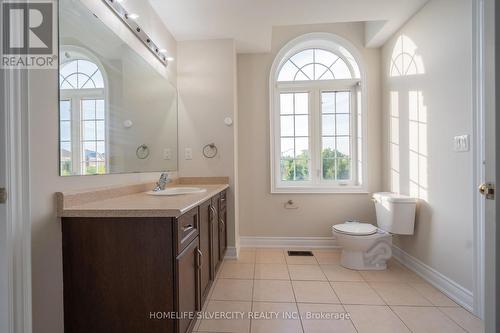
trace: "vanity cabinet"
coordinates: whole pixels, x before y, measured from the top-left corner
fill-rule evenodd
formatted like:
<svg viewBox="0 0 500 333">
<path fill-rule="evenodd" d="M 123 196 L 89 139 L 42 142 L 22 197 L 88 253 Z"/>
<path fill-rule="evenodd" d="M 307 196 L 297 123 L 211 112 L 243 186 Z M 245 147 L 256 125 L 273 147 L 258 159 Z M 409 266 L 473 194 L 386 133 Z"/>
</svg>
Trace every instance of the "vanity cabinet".
<svg viewBox="0 0 500 333">
<path fill-rule="evenodd" d="M 225 202 L 226 194 L 225 190 L 177 218 L 165 217 L 62 217 L 63 255 L 64 317 L 65 332 L 70 333 L 157 333 L 192 333 L 196 320 L 196 312 L 201 310 L 224 255 L 227 241 Z"/>
</svg>

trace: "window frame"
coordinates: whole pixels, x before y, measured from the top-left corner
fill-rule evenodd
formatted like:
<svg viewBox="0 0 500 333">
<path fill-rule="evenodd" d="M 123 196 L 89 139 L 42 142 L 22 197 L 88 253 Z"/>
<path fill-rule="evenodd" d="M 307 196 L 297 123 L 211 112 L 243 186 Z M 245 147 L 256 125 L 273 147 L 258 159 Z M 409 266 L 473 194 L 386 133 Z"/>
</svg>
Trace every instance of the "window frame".
<svg viewBox="0 0 500 333">
<path fill-rule="evenodd" d="M 270 148 L 271 193 L 367 193 L 366 142 L 366 130 L 365 101 L 366 79 L 356 49 L 348 42 L 337 36 L 326 33 L 315 33 L 304 35 L 288 43 L 277 55 L 272 67 L 270 75 Z M 321 152 L 322 138 L 321 115 L 321 92 L 330 91 L 347 91 L 351 91 L 350 116 L 351 181 L 323 180 Z M 280 112 L 280 94 L 288 92 L 309 92 L 309 146 L 311 158 L 310 181 L 281 181 L 281 135 Z M 287 62 L 290 57 L 299 52 L 312 48 L 326 50 L 334 53 L 347 63 L 348 67 L 352 70 L 350 65 L 353 59 L 358 67 L 360 78 L 349 79 L 298 81 L 278 81 L 279 72 L 283 64 Z M 332 46 L 333 46 L 342 47 L 355 57 L 349 61 Z M 361 136 L 361 151 L 358 151 L 358 141 Z M 362 105 L 359 110 L 358 99 Z M 360 127 L 362 133 L 359 133 L 358 126 Z M 361 126 L 357 123 L 360 118 Z"/>
</svg>

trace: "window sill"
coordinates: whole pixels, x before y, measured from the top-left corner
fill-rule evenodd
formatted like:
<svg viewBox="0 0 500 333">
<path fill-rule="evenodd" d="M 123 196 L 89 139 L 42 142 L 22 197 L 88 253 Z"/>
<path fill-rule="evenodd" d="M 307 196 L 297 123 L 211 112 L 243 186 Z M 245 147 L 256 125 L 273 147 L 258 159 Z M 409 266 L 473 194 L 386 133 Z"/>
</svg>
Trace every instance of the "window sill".
<svg viewBox="0 0 500 333">
<path fill-rule="evenodd" d="M 366 188 L 362 187 L 323 188 L 313 187 L 278 187 L 271 189 L 271 194 L 361 194 L 365 195 L 372 194 Z"/>
</svg>

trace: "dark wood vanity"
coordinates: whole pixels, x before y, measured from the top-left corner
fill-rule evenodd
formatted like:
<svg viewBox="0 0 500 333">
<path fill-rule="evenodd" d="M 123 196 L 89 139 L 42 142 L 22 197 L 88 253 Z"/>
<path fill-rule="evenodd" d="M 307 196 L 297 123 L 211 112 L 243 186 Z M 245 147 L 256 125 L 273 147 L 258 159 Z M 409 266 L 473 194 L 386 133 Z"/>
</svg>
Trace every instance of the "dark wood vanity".
<svg viewBox="0 0 500 333">
<path fill-rule="evenodd" d="M 62 216 L 64 295 L 64 315 L 65 333 L 137 333 L 142 332 L 183 333 L 192 331 L 196 320 L 196 313 L 201 310 L 226 250 L 227 244 L 227 193 L 224 189 L 178 217 L 92 217 Z"/>
</svg>

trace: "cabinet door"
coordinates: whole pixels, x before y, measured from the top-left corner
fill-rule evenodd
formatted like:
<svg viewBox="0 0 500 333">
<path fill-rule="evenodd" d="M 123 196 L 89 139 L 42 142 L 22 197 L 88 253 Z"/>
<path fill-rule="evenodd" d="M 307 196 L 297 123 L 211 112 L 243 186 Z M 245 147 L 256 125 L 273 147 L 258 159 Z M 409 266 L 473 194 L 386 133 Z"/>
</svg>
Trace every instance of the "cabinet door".
<svg viewBox="0 0 500 333">
<path fill-rule="evenodd" d="M 211 254 L 211 228 L 211 202 L 210 200 L 200 205 L 199 220 L 199 229 L 200 251 L 200 284 L 201 300 L 201 304 L 203 304 L 209 291 L 211 276 L 210 256 Z"/>
<path fill-rule="evenodd" d="M 224 260 L 225 253 L 227 246 L 227 211 L 226 204 L 227 202 L 226 193 L 225 191 L 220 194 L 219 215 L 219 256 L 220 260 Z"/>
<path fill-rule="evenodd" d="M 190 332 L 195 322 L 194 317 L 197 310 L 200 310 L 199 265 L 199 239 L 197 238 L 190 243 L 176 259 L 176 279 L 177 283 L 176 294 L 176 311 L 180 314 L 189 313 L 193 315 L 193 317 L 186 316 L 176 321 L 177 327 L 176 332 L 181 333 Z"/>
<path fill-rule="evenodd" d="M 140 332 L 157 333 L 175 332 L 175 321 L 168 319 L 153 319 L 152 313 L 168 313 L 176 310 L 175 296 L 176 278 L 173 270 L 175 266 L 175 254 L 173 244 L 172 220 L 168 218 L 62 218 L 63 279 L 64 303 L 64 333 L 136 333 Z"/>
<path fill-rule="evenodd" d="M 220 264 L 219 239 L 219 220 L 218 216 L 219 208 L 219 196 L 214 196 L 211 201 L 211 220 L 210 218 L 211 226 L 211 246 L 212 244 L 211 253 L 211 265 L 213 274 L 212 278 L 214 279 L 217 271 Z"/>
</svg>

